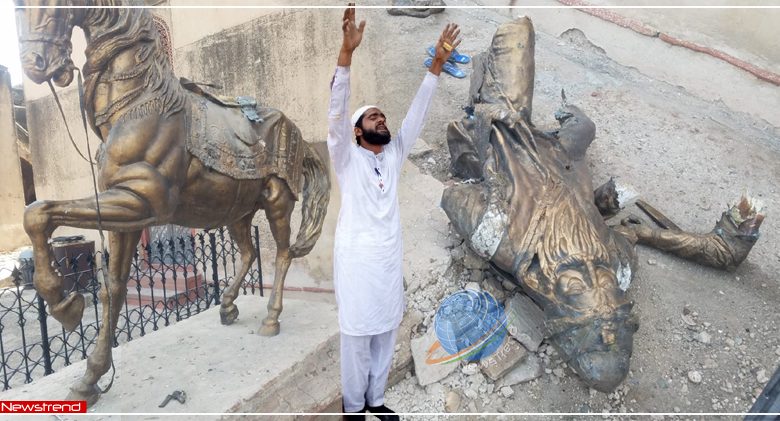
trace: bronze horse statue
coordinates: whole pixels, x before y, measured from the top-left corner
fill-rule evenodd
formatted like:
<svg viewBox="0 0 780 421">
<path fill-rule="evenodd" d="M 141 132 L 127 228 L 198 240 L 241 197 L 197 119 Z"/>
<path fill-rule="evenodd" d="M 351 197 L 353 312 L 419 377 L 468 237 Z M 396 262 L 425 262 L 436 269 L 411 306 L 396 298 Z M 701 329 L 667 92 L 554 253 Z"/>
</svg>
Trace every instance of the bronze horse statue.
<svg viewBox="0 0 780 421">
<path fill-rule="evenodd" d="M 103 305 L 102 325 L 94 352 L 89 356 L 85 374 L 71 389 L 70 398 L 95 402 L 101 392 L 96 383 L 112 364 L 111 340 L 126 293 L 131 261 L 144 227 L 168 224 L 207 229 L 226 225 L 241 254 L 241 269 L 232 284 L 225 290 L 220 312 L 223 325 L 233 323 L 239 312 L 234 303 L 241 283 L 256 257 L 250 238 L 251 222 L 256 211 L 264 209 L 277 247 L 274 284 L 259 334 L 270 336 L 278 334 L 284 281 L 291 259 L 308 254 L 318 239 L 329 199 L 330 183 L 327 168 L 301 136 L 297 127 L 279 111 L 258 106 L 252 122 L 237 108 L 227 108 L 211 95 L 201 95 L 184 89 L 174 74 L 148 10 L 124 8 L 122 0 L 30 0 L 37 8 L 17 8 L 22 62 L 26 74 L 34 83 L 53 82 L 62 88 L 73 82 L 75 67 L 71 59 L 71 36 L 74 25 L 82 28 L 87 40 L 83 103 L 90 126 L 102 142 L 96 156 L 99 191 L 96 197 L 59 201 L 36 201 L 25 210 L 24 226 L 34 246 L 35 288 L 48 304 L 52 315 L 67 331 L 78 327 L 85 305 L 83 296 L 74 292 L 66 295 L 48 241 L 55 229 L 61 226 L 108 230 L 111 257 L 106 284 L 100 294 Z M 302 223 L 295 244 L 290 245 L 291 215 L 298 196 L 302 195 Z M 52 8 L 56 6 L 115 6 L 111 8 Z"/>
<path fill-rule="evenodd" d="M 628 374 L 634 334 L 638 326 L 625 292 L 638 268 L 634 244 L 645 244 L 703 264 L 723 269 L 732 269 L 744 260 L 759 236 L 759 228 L 764 218 L 757 204 L 745 197 L 725 212 L 710 234 L 687 233 L 668 223 L 665 229 L 651 227 L 632 215 L 613 227 L 604 222 L 620 210 L 619 195 L 612 180 L 594 191 L 586 151 L 595 137 L 595 124 L 576 106 L 565 104 L 555 115 L 561 127 L 551 131 L 540 130 L 530 123 L 535 73 L 534 56 L 534 31 L 530 19 L 522 18 L 499 26 L 487 53 L 475 57 L 467 116 L 449 125 L 447 134 L 454 176 L 469 181 L 447 188 L 443 193 L 442 206 L 456 230 L 476 253 L 488 260 L 494 269 L 516 282 L 544 311 L 547 336 L 567 362 L 590 387 L 606 392 L 614 390 Z"/>
</svg>

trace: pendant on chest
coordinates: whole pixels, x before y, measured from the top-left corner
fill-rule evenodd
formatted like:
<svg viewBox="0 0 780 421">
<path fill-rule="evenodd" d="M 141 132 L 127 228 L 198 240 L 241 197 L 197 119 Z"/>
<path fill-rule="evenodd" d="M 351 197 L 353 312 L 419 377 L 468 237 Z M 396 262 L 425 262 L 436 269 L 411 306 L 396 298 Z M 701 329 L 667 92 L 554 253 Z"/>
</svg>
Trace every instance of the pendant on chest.
<svg viewBox="0 0 780 421">
<path fill-rule="evenodd" d="M 375 166 L 374 171 L 378 179 L 378 185 L 381 192 L 384 192 L 384 188 L 385 184 L 384 184 L 382 175 L 378 168 L 376 167 Z"/>
</svg>

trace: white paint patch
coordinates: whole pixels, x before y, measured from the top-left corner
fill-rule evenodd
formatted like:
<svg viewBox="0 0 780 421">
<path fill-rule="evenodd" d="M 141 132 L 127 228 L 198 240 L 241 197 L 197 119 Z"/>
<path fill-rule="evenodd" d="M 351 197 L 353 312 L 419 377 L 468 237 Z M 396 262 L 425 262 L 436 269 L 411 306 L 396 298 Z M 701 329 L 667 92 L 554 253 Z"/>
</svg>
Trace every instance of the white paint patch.
<svg viewBox="0 0 780 421">
<path fill-rule="evenodd" d="M 631 281 L 631 274 L 632 276 L 630 265 L 626 265 L 624 266 L 621 264 L 617 272 L 617 279 L 619 287 L 622 291 L 626 291 L 630 285 Z"/>
<path fill-rule="evenodd" d="M 474 251 L 484 258 L 489 259 L 494 255 L 499 245 L 504 233 L 505 228 L 507 225 L 507 216 L 500 210 L 496 204 L 490 203 L 481 220 L 471 236 L 471 245 Z"/>
<path fill-rule="evenodd" d="M 616 185 L 616 191 L 618 195 L 618 204 L 621 209 L 632 203 L 638 199 L 639 195 L 638 193 L 628 186 L 620 185 Z"/>
</svg>

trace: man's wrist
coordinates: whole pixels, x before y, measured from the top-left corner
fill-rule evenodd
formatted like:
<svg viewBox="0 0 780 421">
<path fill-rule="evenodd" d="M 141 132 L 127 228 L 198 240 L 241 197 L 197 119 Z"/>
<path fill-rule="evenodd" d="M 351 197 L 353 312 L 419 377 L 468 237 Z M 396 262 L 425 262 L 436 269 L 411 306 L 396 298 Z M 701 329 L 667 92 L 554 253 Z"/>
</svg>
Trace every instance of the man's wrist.
<svg viewBox="0 0 780 421">
<path fill-rule="evenodd" d="M 349 50 L 342 47 L 342 48 L 339 53 L 338 60 L 338 65 L 341 66 L 347 67 L 351 65 L 352 55 L 353 50 Z"/>
</svg>

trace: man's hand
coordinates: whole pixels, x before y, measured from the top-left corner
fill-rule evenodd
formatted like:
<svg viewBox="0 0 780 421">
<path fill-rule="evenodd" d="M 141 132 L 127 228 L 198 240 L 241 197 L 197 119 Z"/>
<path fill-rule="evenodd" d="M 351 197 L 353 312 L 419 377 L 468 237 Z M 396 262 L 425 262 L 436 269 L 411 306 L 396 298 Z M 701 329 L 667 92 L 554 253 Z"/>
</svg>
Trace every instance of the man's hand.
<svg viewBox="0 0 780 421">
<path fill-rule="evenodd" d="M 461 41 L 458 37 L 460 31 L 457 24 L 447 24 L 442 33 L 435 47 L 435 55 L 429 70 L 434 75 L 440 75 L 443 65 L 447 62 L 453 50 L 459 45 Z"/>
<path fill-rule="evenodd" d="M 350 66 L 353 51 L 359 46 L 362 40 L 363 33 L 365 26 L 365 22 L 364 20 L 360 22 L 359 27 L 355 22 L 355 14 L 354 3 L 349 3 L 349 7 L 344 11 L 342 22 L 343 40 L 341 49 L 339 54 L 338 63 L 339 66 Z"/>
</svg>

